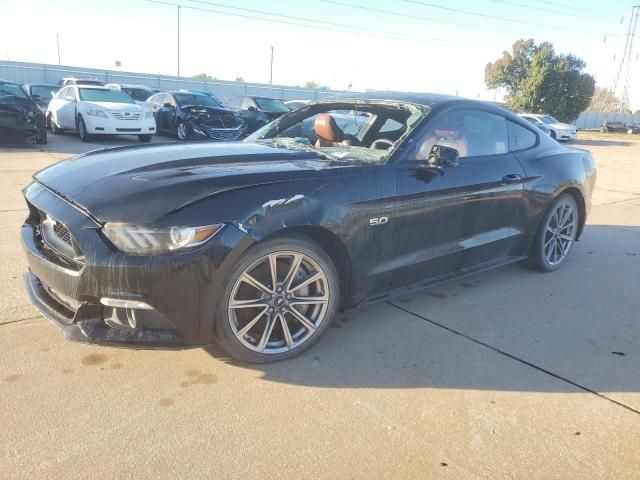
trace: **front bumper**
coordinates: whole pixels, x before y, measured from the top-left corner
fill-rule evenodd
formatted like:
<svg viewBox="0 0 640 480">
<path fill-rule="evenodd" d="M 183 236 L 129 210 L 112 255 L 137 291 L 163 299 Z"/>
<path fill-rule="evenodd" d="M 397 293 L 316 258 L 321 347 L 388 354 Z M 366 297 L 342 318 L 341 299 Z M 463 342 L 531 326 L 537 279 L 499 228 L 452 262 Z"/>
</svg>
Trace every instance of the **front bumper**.
<svg viewBox="0 0 640 480">
<path fill-rule="evenodd" d="M 192 123 L 190 127 L 190 136 L 195 139 L 205 139 L 221 141 L 232 141 L 240 139 L 245 132 L 246 128 L 244 124 L 242 124 L 235 128 L 218 128 L 196 123 Z"/>
<path fill-rule="evenodd" d="M 576 139 L 577 135 L 577 131 L 559 130 L 555 130 L 556 136 L 556 140 L 565 141 L 572 140 Z"/>
<path fill-rule="evenodd" d="M 156 124 L 154 117 L 146 118 L 142 118 L 138 120 L 122 120 L 111 118 L 107 118 L 88 115 L 83 115 L 87 132 L 93 135 L 99 134 L 120 135 L 152 135 L 156 133 Z"/>
<path fill-rule="evenodd" d="M 151 256 L 128 255 L 117 251 L 102 235 L 99 225 L 78 209 L 37 183 L 32 183 L 24 191 L 31 213 L 21 229 L 23 247 L 30 269 L 25 275 L 25 287 L 30 300 L 37 310 L 63 331 L 66 338 L 81 342 L 159 348 L 204 345 L 213 341 L 213 324 L 219 293 L 223 288 L 223 280 L 235 257 L 234 250 L 239 246 L 241 251 L 253 242 L 245 234 L 232 226 L 225 227 L 208 242 L 196 250 L 179 254 Z M 134 327 L 116 328 L 106 321 L 108 308 L 101 303 L 105 298 L 141 302 L 151 306 L 152 310 L 136 310 L 144 320 Z M 62 256 L 47 244 L 38 220 L 41 211 L 45 213 L 65 226 L 71 235 L 74 248 L 79 254 L 76 259 Z"/>
</svg>

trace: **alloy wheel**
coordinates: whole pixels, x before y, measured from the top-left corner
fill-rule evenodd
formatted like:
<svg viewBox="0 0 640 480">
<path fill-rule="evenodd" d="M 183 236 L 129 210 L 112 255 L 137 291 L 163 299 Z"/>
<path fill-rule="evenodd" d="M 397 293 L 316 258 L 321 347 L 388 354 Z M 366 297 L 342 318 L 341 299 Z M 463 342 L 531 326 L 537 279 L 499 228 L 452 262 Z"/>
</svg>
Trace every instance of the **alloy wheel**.
<svg viewBox="0 0 640 480">
<path fill-rule="evenodd" d="M 549 218 L 545 229 L 543 249 L 546 262 L 551 266 L 557 265 L 565 259 L 569 252 L 575 239 L 577 223 L 577 216 L 573 205 L 566 201 L 561 201 L 556 206 Z"/>
<path fill-rule="evenodd" d="M 182 122 L 178 124 L 177 129 L 177 135 L 180 140 L 185 140 L 187 137 L 187 132 L 186 125 Z"/>
<path fill-rule="evenodd" d="M 293 350 L 308 341 L 326 319 L 329 300 L 329 286 L 326 274 L 315 260 L 309 256 L 295 251 L 277 251 L 264 256 L 255 261 L 240 274 L 231 291 L 228 306 L 228 320 L 237 340 L 246 348 L 264 354 L 277 354 Z"/>
</svg>

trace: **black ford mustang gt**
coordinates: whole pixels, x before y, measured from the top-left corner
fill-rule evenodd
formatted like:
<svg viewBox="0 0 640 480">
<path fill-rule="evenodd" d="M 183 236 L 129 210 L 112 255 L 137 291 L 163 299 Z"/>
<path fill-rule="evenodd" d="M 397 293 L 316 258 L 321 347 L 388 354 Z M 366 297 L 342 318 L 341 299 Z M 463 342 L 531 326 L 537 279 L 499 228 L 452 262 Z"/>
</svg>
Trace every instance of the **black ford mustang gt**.
<svg viewBox="0 0 640 480">
<path fill-rule="evenodd" d="M 295 356 L 317 341 L 338 310 L 380 300 L 473 273 L 525 259 L 543 272 L 560 268 L 583 229 L 597 172 L 591 153 L 562 146 L 516 115 L 489 104 L 444 96 L 382 92 L 336 97 L 297 109 L 262 128 L 243 142 L 218 144 L 198 143 L 119 147 L 85 154 L 39 171 L 24 192 L 30 213 L 22 228 L 22 240 L 30 265 L 25 277 L 26 290 L 35 307 L 64 331 L 66 338 L 86 342 L 156 346 L 201 345 L 216 340 L 232 356 L 246 361 L 267 362 Z"/>
</svg>

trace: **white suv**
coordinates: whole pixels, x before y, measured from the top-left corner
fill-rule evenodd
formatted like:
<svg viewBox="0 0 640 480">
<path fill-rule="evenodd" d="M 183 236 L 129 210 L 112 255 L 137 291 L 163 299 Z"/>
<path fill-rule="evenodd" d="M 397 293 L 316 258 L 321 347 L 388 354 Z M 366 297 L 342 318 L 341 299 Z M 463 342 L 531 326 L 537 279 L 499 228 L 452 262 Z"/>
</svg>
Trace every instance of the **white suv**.
<svg viewBox="0 0 640 480">
<path fill-rule="evenodd" d="M 47 111 L 47 120 L 53 134 L 58 134 L 66 130 L 77 130 L 83 142 L 90 141 L 92 136 L 104 134 L 115 135 L 123 134 L 130 135 L 137 135 L 141 142 L 149 142 L 156 131 L 155 119 L 152 112 L 145 112 L 132 98 L 122 91 L 100 86 L 78 85 L 70 85 L 60 89 L 49 103 Z"/>
</svg>

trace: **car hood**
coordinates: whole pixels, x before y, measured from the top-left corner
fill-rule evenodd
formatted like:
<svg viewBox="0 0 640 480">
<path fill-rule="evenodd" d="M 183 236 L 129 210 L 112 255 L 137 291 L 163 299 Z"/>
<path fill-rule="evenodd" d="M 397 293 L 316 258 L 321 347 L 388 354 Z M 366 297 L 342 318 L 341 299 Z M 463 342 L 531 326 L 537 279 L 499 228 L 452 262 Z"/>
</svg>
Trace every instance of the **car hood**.
<svg viewBox="0 0 640 480">
<path fill-rule="evenodd" d="M 233 125 L 225 125 L 231 127 L 236 126 L 238 122 L 235 112 L 232 110 L 221 107 L 197 106 L 192 106 L 181 107 L 186 113 L 194 117 L 197 122 L 202 124 L 219 126 L 218 125 L 222 120 L 223 124 L 225 119 L 231 119 Z"/>
<path fill-rule="evenodd" d="M 313 152 L 302 152 L 243 142 L 217 144 L 213 143 L 166 144 L 109 148 L 88 153 L 56 164 L 34 174 L 35 180 L 88 213 L 99 222 L 115 221 L 151 224 L 167 214 L 185 207 L 194 202 L 228 191 L 260 185 L 302 180 L 327 175 L 353 165 L 348 162 L 332 162 Z"/>
<path fill-rule="evenodd" d="M 0 98 L 0 111 L 25 114 L 38 110 L 35 104 L 31 99 L 25 99 L 11 95 L 2 95 Z"/>
<path fill-rule="evenodd" d="M 548 126 L 554 127 L 552 128 L 564 129 L 568 130 L 575 129 L 575 126 L 573 125 L 558 122 Z"/>
<path fill-rule="evenodd" d="M 82 104 L 90 108 L 116 112 L 123 112 L 127 111 L 131 112 L 136 111 L 140 111 L 142 110 L 140 106 L 136 104 L 125 103 L 103 102 L 96 102 L 82 101 Z"/>
</svg>

